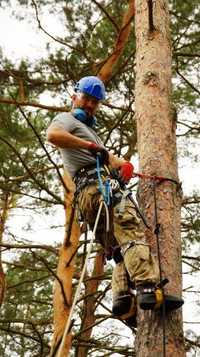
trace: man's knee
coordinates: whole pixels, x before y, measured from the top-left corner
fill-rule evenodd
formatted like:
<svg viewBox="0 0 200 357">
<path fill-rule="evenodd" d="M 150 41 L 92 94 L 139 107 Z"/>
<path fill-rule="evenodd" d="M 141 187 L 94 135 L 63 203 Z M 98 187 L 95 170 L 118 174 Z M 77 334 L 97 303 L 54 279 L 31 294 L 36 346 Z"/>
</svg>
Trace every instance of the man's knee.
<svg viewBox="0 0 200 357">
<path fill-rule="evenodd" d="M 137 244 L 137 241 L 136 244 L 132 244 L 128 249 L 124 250 L 124 262 L 127 270 L 130 277 L 131 281 L 135 281 L 136 285 L 146 281 L 153 282 L 157 282 L 159 278 L 159 272 L 158 265 L 156 260 L 152 255 L 149 246 L 146 244 Z"/>
</svg>

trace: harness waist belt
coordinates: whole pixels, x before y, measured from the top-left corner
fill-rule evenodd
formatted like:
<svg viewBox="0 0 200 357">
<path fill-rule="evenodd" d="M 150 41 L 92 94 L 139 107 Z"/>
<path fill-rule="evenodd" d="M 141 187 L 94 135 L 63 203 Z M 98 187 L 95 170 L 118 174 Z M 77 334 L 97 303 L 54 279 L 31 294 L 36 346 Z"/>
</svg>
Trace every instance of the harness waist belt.
<svg viewBox="0 0 200 357">
<path fill-rule="evenodd" d="M 78 170 L 74 178 L 74 181 L 76 185 L 76 194 L 77 196 L 80 192 L 82 190 L 87 186 L 95 184 L 98 184 L 98 174 L 96 164 L 94 164 L 82 168 Z M 121 201 L 122 194 L 119 189 L 119 188 L 112 187 L 113 180 L 111 175 L 110 185 L 112 189 L 112 203 L 114 206 Z M 103 180 L 109 176 L 110 176 L 108 169 L 104 167 L 100 167 L 100 172 L 99 172 Z"/>
<path fill-rule="evenodd" d="M 96 164 L 92 164 L 94 165 L 91 165 L 84 167 L 77 171 L 76 175 L 74 177 L 74 181 L 76 185 L 77 189 L 76 193 L 77 192 L 78 193 L 85 187 L 92 184 L 96 183 L 98 179 Z M 103 166 L 100 169 L 100 174 L 103 175 L 107 176 L 107 173 Z"/>
</svg>

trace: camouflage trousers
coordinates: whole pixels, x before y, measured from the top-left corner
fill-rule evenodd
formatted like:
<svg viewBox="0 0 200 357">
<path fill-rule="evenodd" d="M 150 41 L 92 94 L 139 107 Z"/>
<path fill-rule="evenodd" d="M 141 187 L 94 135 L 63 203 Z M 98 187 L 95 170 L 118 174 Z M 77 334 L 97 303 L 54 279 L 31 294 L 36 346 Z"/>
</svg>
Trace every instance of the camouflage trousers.
<svg viewBox="0 0 200 357">
<path fill-rule="evenodd" d="M 113 209 L 113 221 L 111 221 L 111 227 L 109 237 L 105 237 L 105 213 L 102 212 L 98 225 L 96 233 L 96 238 L 97 242 L 100 242 L 105 249 L 119 245 L 122 251 L 124 250 L 123 260 L 117 263 L 113 271 L 112 280 L 112 292 L 114 297 L 120 292 L 128 292 L 129 280 L 137 286 L 142 284 L 158 282 L 159 278 L 159 271 L 157 262 L 155 258 L 151 253 L 149 246 L 145 243 L 144 228 L 143 224 L 135 209 L 129 199 L 127 197 L 123 205 L 119 202 Z M 89 224 L 91 229 L 93 228 L 95 222 L 96 216 L 102 196 L 98 190 L 97 185 L 93 184 L 86 187 L 78 194 L 77 201 L 79 210 L 84 220 Z M 131 242 L 134 243 L 127 249 L 123 249 Z"/>
</svg>

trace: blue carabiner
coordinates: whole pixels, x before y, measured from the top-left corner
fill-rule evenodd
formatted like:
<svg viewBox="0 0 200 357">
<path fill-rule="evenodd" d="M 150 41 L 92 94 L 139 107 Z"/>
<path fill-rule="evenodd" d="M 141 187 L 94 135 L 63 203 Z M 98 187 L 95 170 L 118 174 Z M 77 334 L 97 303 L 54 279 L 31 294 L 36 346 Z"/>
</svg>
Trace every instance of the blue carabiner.
<svg viewBox="0 0 200 357">
<path fill-rule="evenodd" d="M 105 184 L 103 184 L 103 183 L 100 172 L 100 162 L 98 154 L 97 155 L 96 161 L 97 165 L 97 174 L 99 187 L 98 188 L 102 195 L 104 200 L 107 205 L 110 205 L 110 198 L 111 190 L 110 185 L 110 181 L 108 178 L 105 182 Z"/>
</svg>

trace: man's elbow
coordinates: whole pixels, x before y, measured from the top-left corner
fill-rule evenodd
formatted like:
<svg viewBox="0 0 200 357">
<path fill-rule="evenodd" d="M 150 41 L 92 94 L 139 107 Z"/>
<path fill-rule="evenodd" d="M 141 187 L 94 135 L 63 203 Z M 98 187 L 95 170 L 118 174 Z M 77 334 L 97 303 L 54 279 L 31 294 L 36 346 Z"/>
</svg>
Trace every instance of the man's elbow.
<svg viewBox="0 0 200 357">
<path fill-rule="evenodd" d="M 51 143 L 52 144 L 56 145 L 57 141 L 57 133 L 55 131 L 49 130 L 47 132 L 47 141 Z"/>
</svg>

